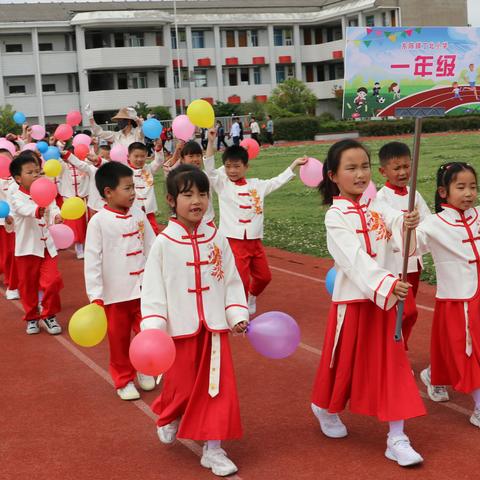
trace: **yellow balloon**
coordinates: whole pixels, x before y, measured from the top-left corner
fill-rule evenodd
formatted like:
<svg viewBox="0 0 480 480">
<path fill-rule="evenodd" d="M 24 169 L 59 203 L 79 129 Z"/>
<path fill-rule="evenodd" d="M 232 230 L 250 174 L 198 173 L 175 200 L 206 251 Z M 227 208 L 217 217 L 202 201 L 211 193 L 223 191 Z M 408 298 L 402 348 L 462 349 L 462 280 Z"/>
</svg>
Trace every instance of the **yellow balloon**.
<svg viewBox="0 0 480 480">
<path fill-rule="evenodd" d="M 214 111 L 212 105 L 208 102 L 201 99 L 197 99 L 190 103 L 187 109 L 187 115 L 192 123 L 197 126 L 203 128 L 209 128 L 213 127 L 215 119 Z"/>
<path fill-rule="evenodd" d="M 56 177 L 61 174 L 62 168 L 62 167 L 59 161 L 55 159 L 51 159 L 44 163 L 43 170 L 46 176 L 51 177 Z"/>
<path fill-rule="evenodd" d="M 77 197 L 72 197 L 65 200 L 61 208 L 61 215 L 63 219 L 71 220 L 75 220 L 83 216 L 86 210 L 85 202 L 81 198 Z"/>
<path fill-rule="evenodd" d="M 90 304 L 77 310 L 72 316 L 69 322 L 68 327 L 69 334 L 73 341 L 79 345 L 85 347 L 91 347 L 100 343 L 106 335 L 107 329 L 107 319 L 104 309 L 98 305 L 94 304 Z"/>
</svg>

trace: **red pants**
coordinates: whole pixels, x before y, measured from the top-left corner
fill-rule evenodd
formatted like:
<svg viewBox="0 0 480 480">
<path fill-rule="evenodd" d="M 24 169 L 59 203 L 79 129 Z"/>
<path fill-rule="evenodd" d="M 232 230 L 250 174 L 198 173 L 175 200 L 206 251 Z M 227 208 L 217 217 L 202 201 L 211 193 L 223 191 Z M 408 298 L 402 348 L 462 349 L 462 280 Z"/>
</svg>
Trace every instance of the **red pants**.
<svg viewBox="0 0 480 480">
<path fill-rule="evenodd" d="M 42 318 L 47 318 L 56 315 L 61 309 L 60 297 L 59 293 L 63 286 L 63 282 L 57 266 L 57 257 L 51 257 L 46 249 L 44 258 L 32 255 L 20 256 L 16 256 L 16 264 L 19 282 L 18 285 L 20 293 L 21 301 L 25 311 L 24 321 L 35 320 Z M 43 290 L 42 307 L 42 313 L 39 315 L 38 306 L 38 294 L 39 290 Z"/>
<path fill-rule="evenodd" d="M 402 328 L 402 332 L 406 349 L 408 350 L 408 341 L 413 327 L 417 320 L 418 312 L 415 300 L 419 285 L 421 270 L 420 271 L 408 273 L 407 280 L 412 286 L 409 290 L 406 298 L 404 304 L 404 308 Z"/>
<path fill-rule="evenodd" d="M 14 253 L 15 249 L 15 233 L 7 233 L 4 226 L 0 226 L 0 271 L 3 271 L 4 275 L 4 283 L 7 288 L 11 290 L 16 290 L 18 287 L 18 278 Z"/>
<path fill-rule="evenodd" d="M 115 303 L 104 306 L 108 324 L 107 332 L 110 350 L 110 357 L 109 372 L 114 382 L 115 388 L 123 388 L 135 378 L 136 371 L 132 365 L 129 358 L 129 349 L 131 340 L 132 330 L 136 335 L 140 330 L 141 313 L 140 306 L 140 299 L 134 299 L 129 301 Z"/>
<path fill-rule="evenodd" d="M 68 226 L 73 230 L 74 234 L 74 243 L 78 243 L 83 244 L 85 243 L 87 224 L 87 218 L 86 213 L 78 219 L 74 220 L 64 220 L 63 223 Z"/>
<path fill-rule="evenodd" d="M 152 410 L 159 415 L 157 426 L 163 426 L 181 417 L 178 433 L 177 437 L 195 440 L 218 440 L 237 439 L 242 436 L 242 430 L 237 390 L 228 333 L 220 333 L 220 373 L 219 394 L 212 398 L 208 393 L 209 385 L 210 362 L 211 352 L 211 333 L 202 326 L 200 332 L 192 337 L 174 339 L 176 350 L 176 357 L 173 365 L 164 375 L 162 392 L 152 405 Z"/>
<path fill-rule="evenodd" d="M 234 255 L 236 266 L 243 283 L 247 297 L 249 293 L 255 296 L 260 295 L 270 282 L 272 278 L 265 252 L 261 239 L 246 239 L 242 240 L 238 239 L 228 238 L 229 243 Z"/>
<path fill-rule="evenodd" d="M 153 212 L 146 214 L 148 220 L 156 236 L 160 233 L 159 227 L 156 220 L 155 213 Z"/>
</svg>

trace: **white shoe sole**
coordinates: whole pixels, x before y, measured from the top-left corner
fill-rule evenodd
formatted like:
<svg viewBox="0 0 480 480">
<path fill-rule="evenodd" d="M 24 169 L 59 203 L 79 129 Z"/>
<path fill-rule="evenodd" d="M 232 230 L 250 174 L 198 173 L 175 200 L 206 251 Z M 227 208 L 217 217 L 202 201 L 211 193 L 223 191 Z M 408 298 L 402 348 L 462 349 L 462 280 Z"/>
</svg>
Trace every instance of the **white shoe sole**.
<svg viewBox="0 0 480 480">
<path fill-rule="evenodd" d="M 16 294 L 12 295 L 8 294 L 10 295 L 5 295 L 6 300 L 12 301 L 10 300 L 19 300 L 20 298 L 20 296 Z"/>
<path fill-rule="evenodd" d="M 432 395 L 430 391 L 433 387 L 429 379 L 425 370 L 422 370 L 420 374 L 420 378 L 423 384 L 426 386 L 429 399 L 437 403 L 445 402 L 449 401 L 449 397 L 440 399 Z"/>
<path fill-rule="evenodd" d="M 417 465 L 423 463 L 423 459 L 420 455 L 419 457 L 415 459 L 411 459 L 410 461 L 406 462 L 400 462 L 394 454 L 391 449 L 387 447 L 386 451 L 385 452 L 385 457 L 393 461 L 397 462 L 399 466 L 405 467 Z"/>
<path fill-rule="evenodd" d="M 40 329 L 39 328 L 35 330 L 31 329 L 32 330 L 26 330 L 26 334 L 29 335 L 35 335 L 40 333 Z"/>
<path fill-rule="evenodd" d="M 473 415 L 472 415 L 469 420 L 471 424 L 475 426 L 476 427 L 480 428 L 480 421 Z"/>
<path fill-rule="evenodd" d="M 137 391 L 137 394 L 132 394 L 128 395 L 122 394 L 117 390 L 117 394 L 122 400 L 127 401 L 137 400 L 140 399 L 140 395 Z"/>
<path fill-rule="evenodd" d="M 51 335 L 58 335 L 62 333 L 62 331 L 61 327 L 53 329 L 49 329 L 46 324 L 43 320 L 39 320 L 39 325 L 43 328 Z"/>
<path fill-rule="evenodd" d="M 151 391 L 155 388 L 156 384 L 155 379 L 154 377 L 151 377 L 149 381 L 145 382 L 144 381 L 140 381 L 139 377 L 137 375 L 137 382 L 140 388 L 144 391 Z"/>
<path fill-rule="evenodd" d="M 313 404 L 311 404 L 311 409 L 315 417 L 319 423 L 322 433 L 329 438 L 336 438 L 336 439 L 340 438 L 344 438 L 348 435 L 348 431 L 344 424 L 344 429 L 341 429 L 341 426 L 339 431 L 335 432 L 328 430 L 322 426 L 322 423 L 317 415 L 316 415 Z"/>
<path fill-rule="evenodd" d="M 168 436 L 164 435 L 162 428 L 163 427 L 157 427 L 157 434 L 159 439 L 161 443 L 166 444 L 171 444 L 175 442 L 176 440 L 176 435 L 178 431 L 178 425 L 180 424 L 177 424 L 177 429 L 176 429 L 174 434 Z"/>
<path fill-rule="evenodd" d="M 201 466 L 205 467 L 203 468 L 211 469 L 212 473 L 216 475 L 216 476 L 220 476 L 223 477 L 231 475 L 237 472 L 238 472 L 238 468 L 235 466 L 233 467 L 229 470 L 219 471 L 221 470 L 216 470 L 214 466 L 206 459 L 202 456 L 200 462 Z"/>
</svg>

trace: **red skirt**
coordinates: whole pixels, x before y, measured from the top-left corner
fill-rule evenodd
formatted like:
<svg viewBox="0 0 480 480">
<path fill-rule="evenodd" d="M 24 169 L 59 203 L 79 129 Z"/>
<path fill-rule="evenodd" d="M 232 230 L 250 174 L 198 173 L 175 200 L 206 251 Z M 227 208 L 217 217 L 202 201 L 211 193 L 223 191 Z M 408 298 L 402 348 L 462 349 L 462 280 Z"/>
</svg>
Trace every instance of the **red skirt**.
<svg viewBox="0 0 480 480">
<path fill-rule="evenodd" d="M 174 339 L 176 350 L 176 356 L 174 364 L 164 375 L 162 393 L 153 403 L 151 409 L 160 416 L 157 421 L 157 426 L 163 426 L 181 417 L 177 437 L 195 440 L 224 440 L 241 438 L 242 430 L 237 390 L 228 333 L 220 333 L 220 374 L 219 393 L 214 398 L 209 395 L 209 382 L 211 347 L 211 333 L 202 327 L 199 334 L 191 337 Z"/>
<path fill-rule="evenodd" d="M 349 407 L 352 412 L 365 415 L 375 416 L 382 421 L 396 421 L 424 415 L 426 411 L 420 396 L 403 343 L 394 341 L 396 308 L 384 311 L 371 302 L 360 302 L 347 305 L 343 327 L 338 340 L 332 367 L 331 362 L 336 330 L 338 305 L 333 304 L 330 310 L 322 354 L 315 382 L 312 401 L 316 405 L 333 413 L 341 412 L 349 401 Z"/>
<path fill-rule="evenodd" d="M 468 303 L 468 317 L 471 340 L 472 352 L 469 357 L 466 352 L 466 324 L 464 308 L 464 301 L 436 301 L 431 338 L 431 379 L 433 385 L 451 385 L 455 390 L 465 393 L 470 393 L 474 390 L 480 388 L 480 294 Z"/>
</svg>

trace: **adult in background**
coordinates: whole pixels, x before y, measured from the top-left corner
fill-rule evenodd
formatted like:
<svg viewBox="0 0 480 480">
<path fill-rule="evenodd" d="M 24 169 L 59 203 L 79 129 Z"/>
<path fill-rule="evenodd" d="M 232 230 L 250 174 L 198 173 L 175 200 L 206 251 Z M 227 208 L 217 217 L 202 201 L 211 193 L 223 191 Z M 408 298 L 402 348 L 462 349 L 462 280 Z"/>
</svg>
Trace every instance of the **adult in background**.
<svg viewBox="0 0 480 480">
<path fill-rule="evenodd" d="M 217 149 L 219 152 L 222 144 L 225 148 L 229 147 L 225 141 L 225 129 L 221 121 L 217 120 L 216 124 L 217 138 Z"/>
<path fill-rule="evenodd" d="M 238 146 L 240 142 L 241 130 L 240 122 L 239 118 L 234 118 L 231 126 L 229 135 L 231 138 L 233 142 L 233 144 Z"/>
<path fill-rule="evenodd" d="M 273 137 L 274 129 L 274 123 L 272 118 L 271 115 L 267 115 L 266 132 L 266 136 L 268 141 L 272 146 L 274 143 Z"/>
<path fill-rule="evenodd" d="M 138 142 L 146 143 L 141 127 L 142 122 L 139 118 L 134 108 L 130 107 L 121 108 L 116 115 L 112 117 L 112 121 L 117 122 L 118 127 L 118 131 L 110 131 L 104 130 L 95 122 L 92 111 L 89 105 L 87 105 L 85 111 L 89 119 L 92 131 L 92 135 L 96 136 L 100 139 L 110 142 L 115 146 L 119 144 L 128 147 L 131 143 Z"/>
<path fill-rule="evenodd" d="M 251 138 L 255 140 L 258 144 L 260 146 L 261 144 L 259 136 L 260 132 L 260 128 L 256 119 L 253 115 L 251 118 L 250 124 L 251 134 Z"/>
</svg>

